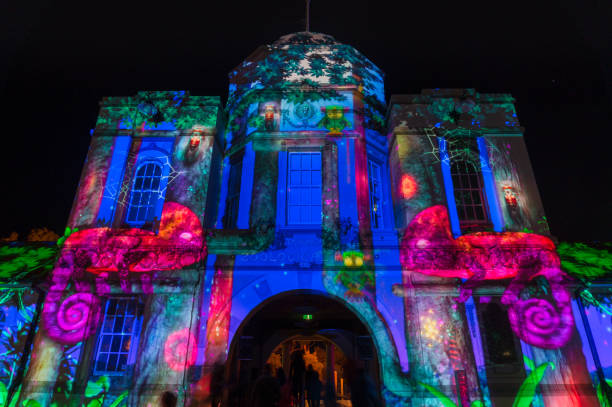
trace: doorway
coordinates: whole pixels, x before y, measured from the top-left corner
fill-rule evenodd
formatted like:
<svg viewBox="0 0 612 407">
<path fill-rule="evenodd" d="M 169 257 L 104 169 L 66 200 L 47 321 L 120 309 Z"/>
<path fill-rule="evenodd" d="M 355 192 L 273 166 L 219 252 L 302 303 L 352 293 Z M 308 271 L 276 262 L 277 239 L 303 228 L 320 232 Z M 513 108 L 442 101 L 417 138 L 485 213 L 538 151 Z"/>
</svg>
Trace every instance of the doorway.
<svg viewBox="0 0 612 407">
<path fill-rule="evenodd" d="M 229 382 L 236 389 L 228 400 L 228 405 L 239 407 L 247 406 L 249 402 L 248 397 L 250 389 L 266 363 L 270 364 L 274 373 L 281 367 L 289 380 L 292 354 L 299 349 L 302 353 L 306 368 L 311 365 L 321 382 L 323 393 L 331 387 L 335 393 L 339 406 L 350 406 L 350 387 L 347 383 L 347 374 L 345 367 L 349 362 L 364 368 L 376 387 L 380 392 L 380 374 L 377 353 L 369 332 L 364 323 L 338 299 L 322 293 L 305 290 L 297 290 L 280 294 L 267 300 L 251 311 L 241 324 L 232 340 L 228 356 L 226 376 Z"/>
<path fill-rule="evenodd" d="M 315 335 L 311 336 L 298 336 L 285 340 L 274 349 L 266 361 L 272 367 L 272 371 L 276 373 L 280 369 L 288 375 L 291 370 L 291 356 L 297 349 L 302 353 L 307 371 L 312 365 L 312 371 L 316 372 L 316 377 L 321 381 L 323 389 L 331 387 L 336 397 L 339 401 L 350 399 L 350 390 L 346 384 L 347 380 L 346 373 L 344 368 L 348 360 L 341 348 L 332 341 L 320 335 Z"/>
</svg>

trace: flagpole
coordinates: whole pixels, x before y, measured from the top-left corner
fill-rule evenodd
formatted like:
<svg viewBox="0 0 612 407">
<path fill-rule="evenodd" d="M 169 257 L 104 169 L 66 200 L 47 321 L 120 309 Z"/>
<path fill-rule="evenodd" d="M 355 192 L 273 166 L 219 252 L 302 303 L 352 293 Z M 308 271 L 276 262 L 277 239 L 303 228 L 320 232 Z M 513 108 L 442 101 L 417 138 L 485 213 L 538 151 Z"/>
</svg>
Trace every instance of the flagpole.
<svg viewBox="0 0 612 407">
<path fill-rule="evenodd" d="M 309 16 L 310 0 L 306 0 L 306 32 L 310 32 L 309 25 Z"/>
</svg>

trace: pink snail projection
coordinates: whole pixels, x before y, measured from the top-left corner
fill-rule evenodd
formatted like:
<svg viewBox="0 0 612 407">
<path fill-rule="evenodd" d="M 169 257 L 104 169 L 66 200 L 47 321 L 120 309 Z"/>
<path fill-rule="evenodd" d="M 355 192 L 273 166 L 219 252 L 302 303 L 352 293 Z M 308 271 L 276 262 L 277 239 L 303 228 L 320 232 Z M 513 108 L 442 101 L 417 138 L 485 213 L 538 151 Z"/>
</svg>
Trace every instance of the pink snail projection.
<svg viewBox="0 0 612 407">
<path fill-rule="evenodd" d="M 500 301 L 508 307 L 508 315 L 512 329 L 518 337 L 527 343 L 541 348 L 554 349 L 564 346 L 572 335 L 574 322 L 571 309 L 571 295 L 565 284 L 569 278 L 560 268 L 560 261 L 552 241 L 546 237 L 530 233 L 512 232 L 480 232 L 462 236 L 456 239 L 452 236 L 446 207 L 439 205 L 425 209 L 416 216 L 407 227 L 401 243 L 401 262 L 404 270 L 442 277 L 468 279 L 461 288 L 459 301 L 468 300 L 472 290 L 480 281 L 512 278 Z M 537 276 L 545 277 L 549 284 L 553 303 L 541 298 L 523 298 L 520 293 Z M 394 292 L 402 292 L 402 285 L 394 285 Z"/>
<path fill-rule="evenodd" d="M 196 215 L 188 208 L 177 203 L 169 202 L 164 205 L 158 235 L 151 231 L 131 228 L 127 229 L 96 228 L 79 231 L 69 236 L 64 245 L 59 259 L 52 275 L 52 283 L 43 308 L 43 320 L 49 337 L 58 342 L 69 345 L 75 344 L 87 338 L 97 329 L 102 311 L 99 297 L 110 294 L 110 286 L 108 280 L 110 272 L 117 272 L 121 289 L 125 292 L 131 292 L 130 273 L 139 273 L 143 292 L 149 294 L 153 292 L 152 272 L 166 270 L 179 269 L 195 263 L 206 256 L 202 226 Z M 92 293 L 89 282 L 84 281 L 85 271 L 93 274 L 96 293 Z M 70 282 L 73 282 L 76 293 L 62 299 Z"/>
</svg>

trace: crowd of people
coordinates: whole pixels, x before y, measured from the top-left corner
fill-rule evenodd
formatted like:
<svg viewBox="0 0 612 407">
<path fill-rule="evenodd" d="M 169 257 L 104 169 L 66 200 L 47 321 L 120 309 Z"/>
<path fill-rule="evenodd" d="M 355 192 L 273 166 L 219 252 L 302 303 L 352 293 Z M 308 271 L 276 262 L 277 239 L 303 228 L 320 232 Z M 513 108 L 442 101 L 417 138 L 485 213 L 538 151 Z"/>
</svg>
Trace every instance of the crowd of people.
<svg viewBox="0 0 612 407">
<path fill-rule="evenodd" d="M 290 355 L 290 367 L 288 376 L 282 367 L 277 368 L 274 373 L 271 364 L 265 364 L 260 374 L 255 368 L 251 372 L 251 376 L 247 387 L 226 385 L 224 380 L 225 370 L 222 364 L 216 365 L 211 374 L 210 391 L 210 401 L 212 407 L 222 407 L 224 390 L 228 390 L 229 404 L 250 407 L 339 407 L 333 380 L 328 380 L 324 385 L 320 379 L 319 374 L 310 363 L 307 367 L 304 358 L 304 351 L 297 346 Z M 382 403 L 375 385 L 365 369 L 352 360 L 347 360 L 343 367 L 346 380 L 350 390 L 351 407 L 382 407 Z M 176 400 L 165 399 L 161 405 L 165 406 L 174 407 Z"/>
<path fill-rule="evenodd" d="M 296 347 L 290 358 L 290 367 L 289 378 L 287 378 L 283 367 L 278 368 L 274 376 L 270 364 L 265 365 L 261 376 L 254 382 L 250 397 L 251 407 L 320 407 L 323 400 L 323 407 L 337 407 L 337 401 L 334 383 L 329 379 L 324 387 L 319 377 L 319 373 L 311 365 L 305 366 L 304 351 Z M 353 360 L 348 360 L 344 366 L 346 376 L 350 391 L 351 407 L 382 407 L 382 403 L 375 385 L 363 367 L 357 365 Z"/>
</svg>

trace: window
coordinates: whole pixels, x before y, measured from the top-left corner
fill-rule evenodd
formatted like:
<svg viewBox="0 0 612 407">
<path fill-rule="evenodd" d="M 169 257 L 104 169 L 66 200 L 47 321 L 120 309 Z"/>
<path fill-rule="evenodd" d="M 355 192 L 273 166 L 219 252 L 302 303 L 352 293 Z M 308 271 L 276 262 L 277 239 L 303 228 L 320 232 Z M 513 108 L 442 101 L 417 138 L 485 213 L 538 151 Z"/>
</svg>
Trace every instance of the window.
<svg viewBox="0 0 612 407">
<path fill-rule="evenodd" d="M 321 223 L 321 186 L 322 182 L 321 173 L 321 152 L 291 152 L 288 154 L 287 201 L 287 224 L 292 225 L 316 225 Z"/>
<path fill-rule="evenodd" d="M 229 176 L 228 194 L 227 196 L 225 214 L 225 219 L 224 223 L 226 228 L 232 229 L 236 228 L 236 226 L 238 215 L 239 203 L 241 184 L 242 161 L 237 161 L 231 165 Z"/>
<path fill-rule="evenodd" d="M 378 229 L 383 227 L 383 215 L 381 203 L 382 201 L 381 168 L 378 164 L 368 159 L 368 175 L 369 185 L 370 201 L 371 227 L 374 229 Z"/>
<path fill-rule="evenodd" d="M 476 168 L 476 164 L 463 160 L 455 160 L 451 162 L 451 174 L 454 190 L 454 194 L 458 217 L 462 228 L 488 224 L 488 219 L 486 207 L 486 203 L 483 192 L 483 185 L 482 176 L 479 168 Z"/>
<path fill-rule="evenodd" d="M 460 229 L 464 231 L 477 230 L 491 226 L 488 211 L 481 166 L 482 159 L 476 139 L 472 138 L 458 138 L 449 143 L 448 149 L 450 154 L 450 176 L 452 180 L 453 195 Z"/>
<path fill-rule="evenodd" d="M 514 336 L 510 326 L 506 311 L 498 304 L 496 300 L 482 305 L 481 316 L 488 362 L 492 364 L 501 364 L 514 363 L 519 360 L 515 343 Z"/>
<path fill-rule="evenodd" d="M 111 298 L 107 301 L 95 357 L 94 374 L 119 374 L 126 371 L 130 356 L 134 351 L 138 337 L 136 332 L 137 322 L 137 299 L 133 298 Z"/>
<path fill-rule="evenodd" d="M 137 169 L 130 197 L 127 219 L 127 223 L 131 225 L 142 225 L 153 221 L 156 214 L 156 206 L 161 194 L 162 166 L 156 162 L 146 162 L 141 165 Z"/>
</svg>

